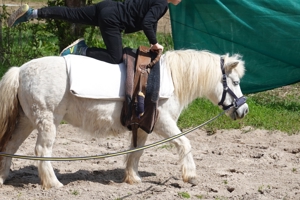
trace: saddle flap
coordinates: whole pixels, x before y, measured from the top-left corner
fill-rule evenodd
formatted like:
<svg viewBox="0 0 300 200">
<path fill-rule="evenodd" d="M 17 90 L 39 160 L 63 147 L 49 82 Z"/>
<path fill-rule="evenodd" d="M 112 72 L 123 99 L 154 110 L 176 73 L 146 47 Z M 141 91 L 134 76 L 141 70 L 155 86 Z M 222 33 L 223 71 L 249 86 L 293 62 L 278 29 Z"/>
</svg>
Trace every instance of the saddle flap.
<svg viewBox="0 0 300 200">
<path fill-rule="evenodd" d="M 142 128 L 146 133 L 151 133 L 154 127 L 158 114 L 157 106 L 158 102 L 158 98 L 154 98 L 159 91 L 160 75 L 159 70 L 160 66 L 155 70 L 149 67 L 154 56 L 156 56 L 152 51 L 151 53 L 150 48 L 144 46 L 140 46 L 136 55 L 136 62 L 125 60 L 124 61 L 127 66 L 127 74 L 126 85 L 125 89 L 126 97 L 123 106 L 121 116 L 121 121 L 124 126 L 133 131 L 135 136 L 138 128 Z M 153 82 L 154 80 L 158 84 L 150 84 L 151 88 L 147 88 L 147 84 L 149 84 L 149 81 Z M 136 146 L 136 137 L 134 140 L 134 146 Z M 127 85 L 133 86 L 132 88 L 128 88 Z M 124 56 L 124 58 L 128 58 L 128 55 Z M 135 66 L 131 65 L 135 62 Z M 152 99 L 157 99 L 153 102 Z M 151 72 L 154 71 L 155 75 Z M 159 63 L 157 61 L 157 66 Z M 148 78 L 150 76 L 150 80 Z"/>
<path fill-rule="evenodd" d="M 134 93 L 134 96 L 136 96 L 140 93 L 142 93 L 141 95 L 145 96 L 146 92 L 146 87 L 148 78 L 148 74 L 151 72 L 147 70 L 147 66 L 151 61 L 151 56 L 150 49 L 144 46 L 140 46 L 137 57 L 136 68 L 134 83 L 134 86 L 136 89 Z"/>
</svg>

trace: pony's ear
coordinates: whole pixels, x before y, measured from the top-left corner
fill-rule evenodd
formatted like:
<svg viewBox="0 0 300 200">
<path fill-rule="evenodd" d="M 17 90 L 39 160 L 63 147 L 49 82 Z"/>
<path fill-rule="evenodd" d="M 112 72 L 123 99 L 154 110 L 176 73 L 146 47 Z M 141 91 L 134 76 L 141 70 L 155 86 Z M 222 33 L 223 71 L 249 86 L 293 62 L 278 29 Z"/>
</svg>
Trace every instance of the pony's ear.
<svg viewBox="0 0 300 200">
<path fill-rule="evenodd" d="M 230 71 L 238 65 L 240 63 L 237 61 L 233 62 L 231 62 L 226 64 L 225 67 L 226 70 L 229 71 Z"/>
</svg>

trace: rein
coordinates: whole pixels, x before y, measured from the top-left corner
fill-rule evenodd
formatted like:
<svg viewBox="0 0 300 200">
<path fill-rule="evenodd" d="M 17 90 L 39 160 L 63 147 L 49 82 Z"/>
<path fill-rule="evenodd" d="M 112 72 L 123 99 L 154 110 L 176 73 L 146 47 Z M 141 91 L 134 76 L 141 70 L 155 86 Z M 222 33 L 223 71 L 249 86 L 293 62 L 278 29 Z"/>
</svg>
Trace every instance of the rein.
<svg viewBox="0 0 300 200">
<path fill-rule="evenodd" d="M 174 139 L 178 138 L 191 132 L 202 127 L 203 126 L 215 120 L 224 114 L 225 114 L 226 110 L 223 111 L 223 112 L 209 120 L 195 127 L 190 129 L 185 132 L 180 133 L 176 135 L 157 142 L 140 147 L 123 151 L 107 154 L 79 157 L 46 157 L 28 156 L 12 154 L 9 154 L 4 152 L 0 152 L 0 156 L 7 157 L 22 159 L 30 160 L 47 161 L 77 161 L 84 160 L 97 159 L 101 159 L 111 157 L 132 153 L 150 148 L 170 141 Z"/>
<path fill-rule="evenodd" d="M 235 95 L 233 91 L 228 87 L 227 82 L 227 76 L 225 72 L 224 65 L 224 61 L 223 57 L 221 57 L 220 62 L 220 64 L 222 72 L 222 76 L 223 92 L 222 97 L 218 105 L 222 106 L 223 110 L 227 110 L 232 107 L 236 110 L 241 106 L 246 103 L 246 97 L 243 96 L 239 98 Z M 224 103 L 226 96 L 227 93 L 229 93 L 233 98 L 234 99 L 232 104 L 226 106 Z"/>
</svg>

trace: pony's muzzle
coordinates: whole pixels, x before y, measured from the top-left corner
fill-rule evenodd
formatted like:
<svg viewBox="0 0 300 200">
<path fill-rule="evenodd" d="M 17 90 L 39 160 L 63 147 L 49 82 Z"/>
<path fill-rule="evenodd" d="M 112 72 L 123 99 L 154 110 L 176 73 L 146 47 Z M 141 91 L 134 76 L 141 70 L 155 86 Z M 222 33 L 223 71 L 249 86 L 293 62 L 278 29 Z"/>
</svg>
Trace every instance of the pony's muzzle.
<svg viewBox="0 0 300 200">
<path fill-rule="evenodd" d="M 238 119 L 241 119 L 245 117 L 249 112 L 249 108 L 247 104 L 245 103 L 243 103 L 240 107 L 235 110 L 236 115 Z"/>
<path fill-rule="evenodd" d="M 247 98 L 243 96 L 242 97 L 235 99 L 234 103 L 233 104 L 235 108 L 236 109 L 237 109 L 241 106 L 246 103 Z"/>
<path fill-rule="evenodd" d="M 247 105 L 247 108 L 244 109 L 242 113 L 241 118 L 243 118 L 249 113 L 249 109 Z"/>
</svg>

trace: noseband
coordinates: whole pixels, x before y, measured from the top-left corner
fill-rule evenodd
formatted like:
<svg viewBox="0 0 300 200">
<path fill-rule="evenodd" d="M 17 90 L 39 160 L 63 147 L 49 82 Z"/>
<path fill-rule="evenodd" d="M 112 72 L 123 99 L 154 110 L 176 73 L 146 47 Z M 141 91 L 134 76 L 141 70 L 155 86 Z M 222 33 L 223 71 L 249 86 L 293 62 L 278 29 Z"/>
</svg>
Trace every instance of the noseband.
<svg viewBox="0 0 300 200">
<path fill-rule="evenodd" d="M 222 97 L 218 105 L 222 106 L 223 110 L 227 110 L 232 107 L 236 110 L 245 103 L 246 103 L 246 97 L 243 96 L 239 98 L 235 95 L 233 91 L 228 87 L 227 82 L 227 77 L 225 73 L 224 64 L 224 60 L 221 56 L 220 63 L 222 72 L 222 76 L 223 92 Z M 224 103 L 226 96 L 227 92 L 228 93 L 233 97 L 233 103 L 229 105 L 224 105 Z"/>
</svg>

